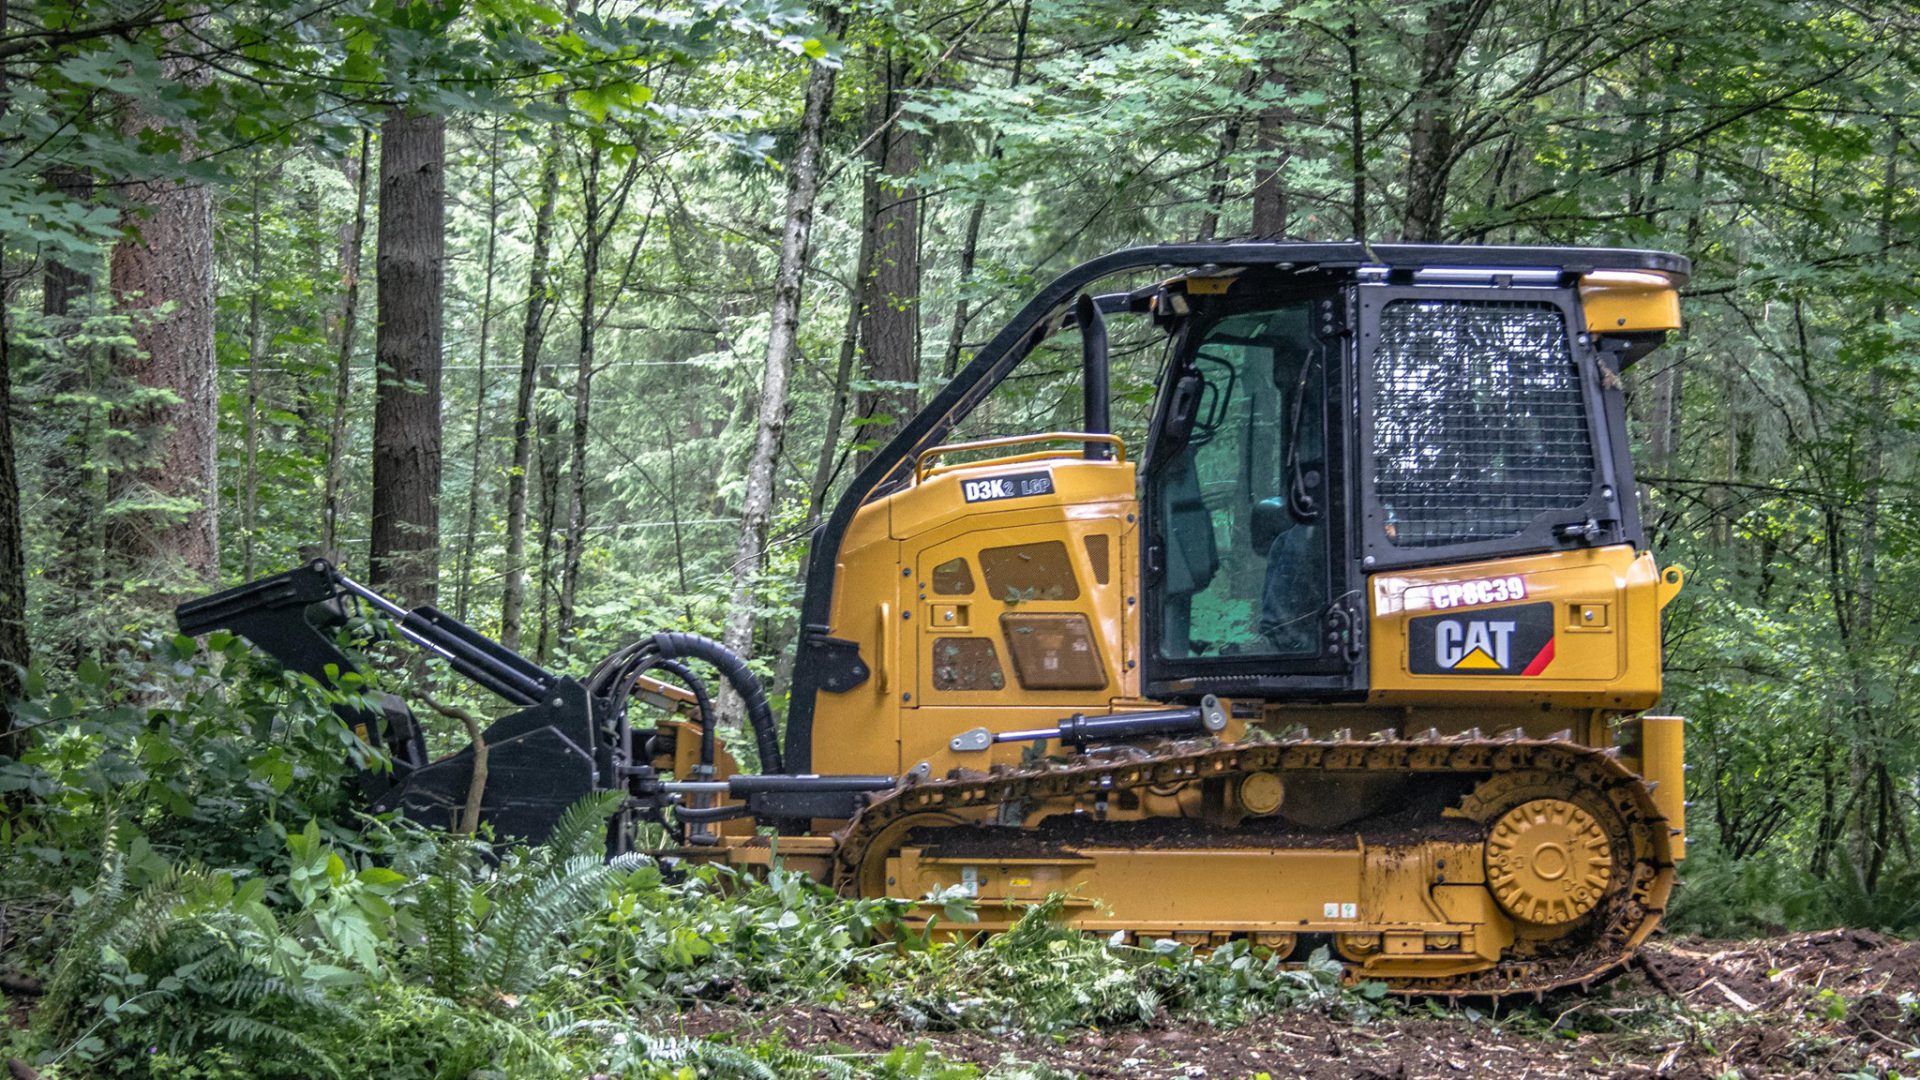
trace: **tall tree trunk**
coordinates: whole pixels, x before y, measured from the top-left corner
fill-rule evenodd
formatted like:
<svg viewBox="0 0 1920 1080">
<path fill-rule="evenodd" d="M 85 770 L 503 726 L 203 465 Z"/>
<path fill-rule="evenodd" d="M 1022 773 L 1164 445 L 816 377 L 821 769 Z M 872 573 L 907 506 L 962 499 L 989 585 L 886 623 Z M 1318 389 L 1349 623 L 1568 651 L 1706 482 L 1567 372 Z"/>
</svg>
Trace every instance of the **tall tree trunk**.
<svg viewBox="0 0 1920 1080">
<path fill-rule="evenodd" d="M 501 126 L 496 120 L 491 141 L 487 190 L 487 238 L 483 263 L 483 291 L 477 352 L 477 366 L 468 495 L 456 583 L 455 617 L 463 622 L 467 620 L 479 520 L 478 510 L 483 490 L 483 464 L 487 430 L 488 400 L 488 364 L 497 250 L 499 208 L 498 189 Z"/>
<path fill-rule="evenodd" d="M 345 437 L 352 385 L 352 355 L 357 325 L 359 288 L 368 198 L 371 144 L 371 131 L 363 129 L 355 178 L 356 201 L 355 214 L 343 237 L 341 248 L 341 271 L 342 290 L 338 328 L 334 396 L 330 419 L 326 455 L 326 477 L 322 508 L 323 526 L 322 548 L 327 558 L 337 563 L 342 560 L 339 544 L 340 501 L 344 480 Z"/>
<path fill-rule="evenodd" d="M 118 308 L 134 315 L 133 348 L 115 350 L 117 376 L 171 398 L 116 411 L 115 428 L 138 433 L 141 457 L 110 477 L 106 546 L 117 580 L 132 583 L 145 602 L 158 606 L 207 587 L 219 574 L 216 458 L 217 398 L 214 344 L 213 215 L 210 193 L 198 182 L 150 179 L 129 181 L 120 188 L 129 235 L 114 248 L 109 284 Z M 167 77 L 196 87 L 209 79 L 208 69 L 192 56 L 174 55 L 163 61 Z M 129 136 L 158 127 L 161 121 L 143 111 L 139 101 L 127 101 L 123 128 Z M 182 131 L 183 142 L 192 146 L 192 131 Z M 175 37 L 175 44 L 192 40 L 184 33 Z"/>
<path fill-rule="evenodd" d="M 26 629 L 26 594 L 21 503 L 11 423 L 11 352 L 6 313 L 8 309 L 4 273 L 0 271 L 0 756 L 17 757 L 22 736 L 13 730 L 14 702 L 22 688 L 19 673 L 27 667 L 30 659 Z M 11 91 L 4 66 L 0 66 L 0 116 L 11 108 Z M 9 27 L 8 0 L 0 0 L 0 37 L 4 37 Z M 0 235 L 0 262 L 4 262 L 5 238 Z"/>
<path fill-rule="evenodd" d="M 22 674 L 31 661 L 27 633 L 27 603 L 21 493 L 19 485 L 11 417 L 11 352 L 4 291 L 4 275 L 0 275 L 0 757 L 17 757 L 26 736 L 13 730 L 14 702 L 22 692 Z M 0 0 L 0 34 L 5 31 L 4 1 Z"/>
<path fill-rule="evenodd" d="M 53 399 L 49 419 L 53 437 L 41 469 L 41 496 L 55 544 L 55 555 L 45 563 L 48 660 L 66 671 L 78 663 L 92 635 L 87 628 L 95 610 L 99 576 L 98 494 L 90 466 L 92 434 L 87 406 L 68 403 L 92 392 L 96 359 L 92 348 L 77 341 L 72 323 L 74 301 L 92 293 L 92 271 L 84 265 L 70 265 L 51 255 L 46 258 L 42 290 L 42 313 L 62 336 L 62 350 L 48 387 Z M 92 200 L 94 182 L 88 172 L 62 167 L 48 171 L 48 184 L 61 195 L 78 203 Z"/>
<path fill-rule="evenodd" d="M 1270 105 L 1261 111 L 1255 127 L 1255 151 L 1259 155 L 1255 167 L 1252 191 L 1252 232 L 1255 237 L 1278 238 L 1287 234 L 1290 207 L 1283 175 L 1287 160 L 1285 136 L 1288 117 L 1284 109 Z M 1285 77 L 1274 61 L 1268 60 L 1262 64 L 1262 80 L 1270 90 L 1278 90 Z"/>
<path fill-rule="evenodd" d="M 777 464 L 782 448 L 787 419 L 788 395 L 804 290 L 804 276 L 820 179 L 819 156 L 825 123 L 830 111 L 837 73 L 835 66 L 817 65 L 809 72 L 794 163 L 790 171 L 766 363 L 758 408 L 756 439 L 748 465 L 741 528 L 733 559 L 731 600 L 724 632 L 724 644 L 739 655 L 751 656 L 755 618 L 753 587 L 761 571 L 774 498 Z"/>
<path fill-rule="evenodd" d="M 1473 33 L 1490 5 L 1490 0 L 1439 0 L 1426 10 L 1419 81 L 1414 91 L 1413 122 L 1410 131 L 1402 237 L 1410 241 L 1436 241 L 1443 240 L 1446 196 L 1456 152 L 1453 98 L 1460 60 Z"/>
<path fill-rule="evenodd" d="M 1849 777 L 1854 791 L 1876 788 L 1873 799 L 1862 799 L 1852 844 L 1855 866 L 1868 893 L 1876 891 L 1889 852 L 1888 815 L 1882 809 L 1892 795 L 1886 788 L 1885 750 L 1873 698 L 1878 675 L 1873 661 L 1878 595 L 1878 530 L 1885 479 L 1886 411 L 1879 408 L 1864 411 L 1868 428 L 1861 471 L 1861 516 L 1856 537 L 1855 577 L 1853 588 L 1852 646 L 1849 657 L 1853 725 Z M 1895 117 L 1884 118 L 1888 139 L 1881 192 L 1878 237 L 1885 259 L 1892 260 L 1895 197 L 1900 180 L 1898 166 L 1902 129 Z M 1869 373 L 1866 401 L 1877 403 L 1887 400 L 1885 365 L 1876 359 Z M 1884 295 L 1876 300 L 1872 313 L 1877 328 L 1887 328 L 1889 309 Z"/>
<path fill-rule="evenodd" d="M 537 382 L 546 311 L 549 302 L 547 277 L 559 181 L 559 132 L 555 129 L 543 160 L 529 266 L 529 281 L 522 329 L 520 361 L 514 409 L 512 459 L 508 483 L 507 532 L 500 640 L 511 649 L 518 649 L 522 638 L 527 577 L 526 550 L 530 479 L 534 463 L 535 409 Z"/>
<path fill-rule="evenodd" d="M 243 463 L 241 521 L 243 580 L 251 580 L 256 572 L 255 556 L 258 501 L 258 435 L 260 388 L 260 370 L 264 349 L 264 286 L 262 266 L 261 225 L 261 200 L 263 181 L 259 162 L 256 158 L 250 187 L 249 246 L 248 346 L 243 419 Z"/>
<path fill-rule="evenodd" d="M 865 438 L 881 444 L 902 428 L 916 408 L 921 336 L 919 301 L 920 267 L 920 202 L 911 180 L 919 165 L 917 137 L 897 123 L 886 123 L 898 108 L 903 69 L 888 56 L 885 89 L 873 102 L 874 127 L 886 126 L 873 145 L 874 166 L 866 181 L 877 188 L 873 269 L 868 279 L 862 332 L 868 380 L 891 385 L 860 393 L 859 414 L 872 422 L 862 431 Z"/>
<path fill-rule="evenodd" d="M 553 562 L 560 508 L 560 479 L 562 470 L 563 450 L 559 443 L 558 418 L 551 410 L 536 410 L 534 435 L 537 452 L 540 506 L 538 534 L 536 658 L 543 664 L 550 660 L 555 642 L 550 619 L 556 583 Z M 551 367 L 541 367 L 539 381 L 550 397 L 556 397 L 559 389 L 557 375 Z"/>
<path fill-rule="evenodd" d="M 1350 183 L 1350 216 L 1352 235 L 1362 241 L 1367 239 L 1367 185 L 1364 101 L 1362 91 L 1357 5 L 1349 3 L 1350 24 L 1343 44 L 1347 62 L 1348 120 Z"/>
<path fill-rule="evenodd" d="M 371 582 L 394 588 L 410 605 L 433 604 L 437 593 L 439 491 L 441 472 L 441 370 L 444 239 L 444 120 L 400 106 L 389 110 L 382 132 L 377 262 L 379 318 L 376 340 L 377 375 L 373 446 Z"/>
<path fill-rule="evenodd" d="M 600 175 L 602 152 L 600 144 L 590 139 L 583 188 L 582 282 L 571 451 L 569 465 L 571 479 L 555 635 L 563 647 L 573 636 L 579 578 L 586 539 L 588 474 L 587 462 L 597 307 L 595 289 L 605 233 L 602 229 Z"/>
</svg>

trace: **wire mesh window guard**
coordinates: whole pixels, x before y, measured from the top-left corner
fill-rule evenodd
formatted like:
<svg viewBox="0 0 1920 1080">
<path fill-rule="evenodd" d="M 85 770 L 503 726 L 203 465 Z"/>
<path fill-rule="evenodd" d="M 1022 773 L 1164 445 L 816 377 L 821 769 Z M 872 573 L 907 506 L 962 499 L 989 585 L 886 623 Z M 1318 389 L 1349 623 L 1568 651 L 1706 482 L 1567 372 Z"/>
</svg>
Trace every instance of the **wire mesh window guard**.
<svg viewBox="0 0 1920 1080">
<path fill-rule="evenodd" d="M 1583 510 L 1591 493 L 1594 465 L 1585 407 L 1561 308 L 1545 302 L 1436 300 L 1395 300 L 1382 309 L 1372 367 L 1375 400 L 1372 420 L 1375 497 L 1383 514 L 1386 539 L 1397 548 L 1422 548 L 1516 537 L 1544 513 Z"/>
</svg>

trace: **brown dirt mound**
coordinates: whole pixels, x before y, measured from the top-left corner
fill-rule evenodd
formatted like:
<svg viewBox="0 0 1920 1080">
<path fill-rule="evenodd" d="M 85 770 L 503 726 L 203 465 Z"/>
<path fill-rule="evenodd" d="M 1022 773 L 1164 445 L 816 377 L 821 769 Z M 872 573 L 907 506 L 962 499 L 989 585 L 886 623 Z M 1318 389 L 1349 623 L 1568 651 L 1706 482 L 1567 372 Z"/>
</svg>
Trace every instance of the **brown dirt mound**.
<svg viewBox="0 0 1920 1080">
<path fill-rule="evenodd" d="M 1920 991 L 1920 943 L 1843 930 L 1741 942 L 1685 941 L 1659 943 L 1644 950 L 1637 972 L 1587 996 L 1563 995 L 1531 1008 L 1491 1013 L 1460 1008 L 1436 1016 L 1420 1005 L 1356 1023 L 1311 1010 L 1286 1014 L 1227 1031 L 1195 1023 L 1112 1031 L 1080 1031 L 1061 1037 L 1009 1037 L 970 1032 L 929 1033 L 905 1030 L 875 1010 L 816 1007 L 703 1010 L 661 1020 L 691 1036 L 775 1039 L 803 1048 L 841 1047 L 864 1055 L 922 1042 L 952 1058 L 991 1067 L 1012 1059 L 1040 1063 L 1094 1080 L 1125 1077 L 1149 1080 L 1301 1077 L 1307 1080 L 1387 1080 L 1497 1076 L 1507 1079 L 1633 1076 L 1708 1077 L 1791 1077 L 1920 1070 L 1920 1012 L 1898 998 Z"/>
</svg>

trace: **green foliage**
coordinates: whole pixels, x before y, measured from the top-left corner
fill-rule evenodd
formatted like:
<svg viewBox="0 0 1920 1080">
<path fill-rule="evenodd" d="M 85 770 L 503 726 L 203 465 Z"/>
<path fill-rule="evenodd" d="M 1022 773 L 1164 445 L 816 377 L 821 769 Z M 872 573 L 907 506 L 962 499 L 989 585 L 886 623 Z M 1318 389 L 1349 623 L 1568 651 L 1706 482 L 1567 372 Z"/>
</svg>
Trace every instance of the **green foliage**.
<svg viewBox="0 0 1920 1080">
<path fill-rule="evenodd" d="M 355 803 L 348 781 L 359 764 L 377 764 L 377 757 L 331 711 L 330 701 L 366 690 L 356 679 L 330 691 L 280 669 L 233 635 L 220 633 L 202 643 L 176 635 L 118 648 L 102 662 L 83 660 L 65 688 L 49 688 L 35 673 L 15 720 L 33 736 L 18 761 L 0 757 L 0 793 L 27 800 L 0 830 L 0 858 L 14 883 L 78 884 L 93 874 L 98 840 L 112 828 L 128 833 L 128 851 L 215 866 L 272 865 L 284 850 L 288 822 L 319 820 L 339 839 L 358 831 L 346 822 Z"/>
<path fill-rule="evenodd" d="M 110 831 L 97 878 L 76 893 L 35 1025 L 39 1062 L 93 1075 L 174 1076 L 189 1063 L 205 1077 L 425 1076 L 569 1076 L 587 1068 L 676 1077 L 686 1067 L 721 1076 L 966 1077 L 979 1073 L 906 1049 L 878 1061 L 650 1035 L 617 1018 L 651 1003 L 806 1001 L 879 1008 L 913 1026 L 1038 1032 L 1151 1023 L 1170 1012 L 1228 1025 L 1308 1004 L 1365 1016 L 1376 993 L 1348 993 L 1323 950 L 1297 969 L 1239 944 L 1202 956 L 1169 941 L 1134 949 L 1063 928 L 1061 896 L 1025 913 L 1012 930 L 981 943 L 930 942 L 903 929 L 899 902 L 843 901 L 799 875 L 778 869 L 756 881 L 704 866 L 671 881 L 651 861 L 629 858 L 607 865 L 596 850 L 607 798 L 578 803 L 551 845 L 505 848 L 405 827 L 385 833 L 379 860 L 338 848 L 314 823 L 289 834 L 284 874 L 244 876 L 192 866 L 151 865 Z"/>
<path fill-rule="evenodd" d="M 1236 941 L 1204 954 L 1168 939 L 1140 948 L 1075 931 L 1061 923 L 1066 897 L 1057 894 L 1022 913 L 1010 930 L 982 940 L 938 943 L 907 954 L 885 982 L 876 985 L 874 995 L 918 1028 L 1053 1032 L 1070 1028 L 1145 1025 L 1168 1013 L 1197 1016 L 1220 1025 L 1240 1024 L 1269 1013 L 1310 1005 L 1337 1005 L 1363 1011 L 1382 996 L 1382 987 L 1370 985 L 1349 996 L 1343 990 L 1341 965 L 1320 948 L 1298 966 L 1288 966 L 1266 949 Z"/>
<path fill-rule="evenodd" d="M 892 977 L 889 964 L 898 949 L 883 937 L 897 924 L 905 905 L 891 900 L 840 900 L 830 890 L 797 873 L 775 868 L 763 882 L 744 879 L 716 865 L 687 868 L 681 881 L 669 886 L 658 867 L 645 863 L 625 870 L 619 889 L 607 910 L 587 927 L 575 950 L 575 961 L 586 975 L 609 986 L 621 1000 L 640 1002 L 842 1000 L 867 979 Z"/>
<path fill-rule="evenodd" d="M 1747 937 L 1838 926 L 1859 927 L 1906 935 L 1920 932 L 1920 879 L 1911 868 L 1900 867 L 1878 888 L 1868 888 L 1860 870 L 1843 857 L 1824 879 L 1789 859 L 1773 855 L 1733 861 L 1710 850 L 1689 857 L 1683 868 L 1683 886 L 1666 923 L 1673 931 L 1713 937 Z"/>
</svg>

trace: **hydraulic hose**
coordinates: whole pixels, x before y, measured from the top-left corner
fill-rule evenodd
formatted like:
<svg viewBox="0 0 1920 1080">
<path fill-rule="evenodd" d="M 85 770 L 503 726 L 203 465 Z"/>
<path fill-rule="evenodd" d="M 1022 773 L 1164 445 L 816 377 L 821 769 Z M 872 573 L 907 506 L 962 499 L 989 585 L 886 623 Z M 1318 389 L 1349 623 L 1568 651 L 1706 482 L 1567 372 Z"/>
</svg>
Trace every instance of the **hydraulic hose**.
<svg viewBox="0 0 1920 1080">
<path fill-rule="evenodd" d="M 764 687 L 743 659 L 719 642 L 700 635 L 681 632 L 661 632 L 650 639 L 662 659 L 695 659 L 707 662 L 729 683 L 742 699 L 754 734 L 763 773 L 781 773 L 785 771 L 775 732 L 773 718 Z"/>
<path fill-rule="evenodd" d="M 684 665 L 675 660 L 662 658 L 656 663 L 658 668 L 676 677 L 695 695 L 701 726 L 700 764 L 711 770 L 716 759 L 715 732 L 717 720 L 705 682 Z"/>
</svg>

